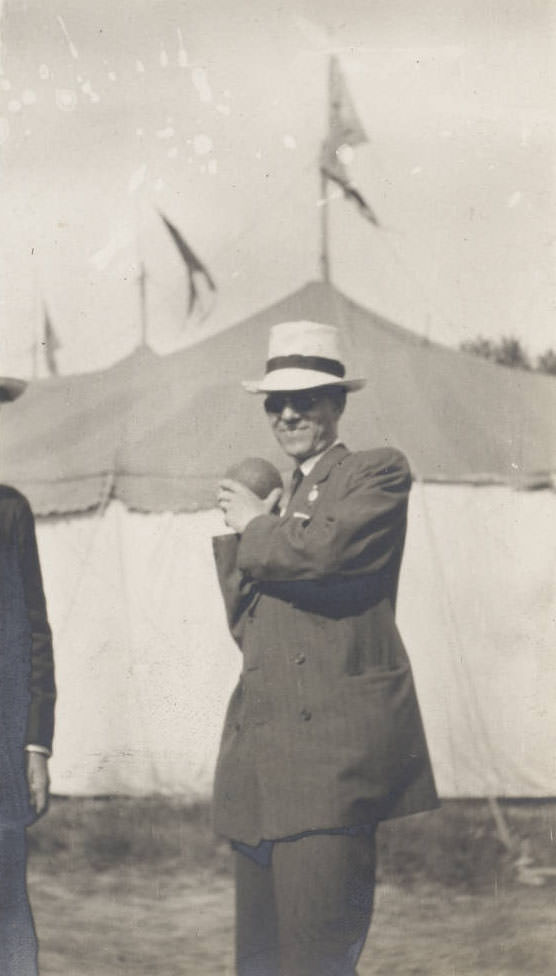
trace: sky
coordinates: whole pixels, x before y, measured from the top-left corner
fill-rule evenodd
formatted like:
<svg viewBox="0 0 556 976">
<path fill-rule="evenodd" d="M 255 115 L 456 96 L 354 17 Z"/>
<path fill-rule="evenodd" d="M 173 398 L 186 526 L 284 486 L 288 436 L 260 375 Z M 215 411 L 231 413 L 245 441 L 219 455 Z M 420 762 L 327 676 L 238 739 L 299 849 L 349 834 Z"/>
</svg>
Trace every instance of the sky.
<svg viewBox="0 0 556 976">
<path fill-rule="evenodd" d="M 139 267 L 145 264 L 148 343 L 164 354 L 226 327 L 319 276 L 320 225 L 323 202 L 318 171 L 319 150 L 326 131 L 328 61 L 336 54 L 369 142 L 355 148 L 349 174 L 381 220 L 377 230 L 329 183 L 328 198 L 332 281 L 344 292 L 366 306 L 432 340 L 454 347 L 479 334 L 495 339 L 515 334 L 533 356 L 555 345 L 555 44 L 556 0 L 256 0 L 96 0 L 3 0 L 0 27 L 0 372 L 24 376 L 47 372 L 40 346 L 45 306 L 58 340 L 57 362 L 62 374 L 102 368 L 132 352 L 141 337 Z M 173 221 L 217 281 L 215 303 L 204 302 L 204 314 L 187 317 L 185 271 L 159 213 Z"/>
</svg>

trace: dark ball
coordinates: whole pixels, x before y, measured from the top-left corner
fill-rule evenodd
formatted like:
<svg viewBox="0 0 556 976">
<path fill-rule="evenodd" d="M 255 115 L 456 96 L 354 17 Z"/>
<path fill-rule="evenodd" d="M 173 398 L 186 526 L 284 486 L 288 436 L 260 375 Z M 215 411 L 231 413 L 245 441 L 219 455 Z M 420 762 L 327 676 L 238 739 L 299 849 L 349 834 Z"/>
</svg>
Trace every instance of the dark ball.
<svg viewBox="0 0 556 976">
<path fill-rule="evenodd" d="M 283 487 L 282 479 L 276 467 L 265 459 L 256 457 L 247 457 L 233 465 L 227 471 L 225 477 L 235 480 L 240 482 L 261 498 L 266 498 L 273 489 Z"/>
</svg>

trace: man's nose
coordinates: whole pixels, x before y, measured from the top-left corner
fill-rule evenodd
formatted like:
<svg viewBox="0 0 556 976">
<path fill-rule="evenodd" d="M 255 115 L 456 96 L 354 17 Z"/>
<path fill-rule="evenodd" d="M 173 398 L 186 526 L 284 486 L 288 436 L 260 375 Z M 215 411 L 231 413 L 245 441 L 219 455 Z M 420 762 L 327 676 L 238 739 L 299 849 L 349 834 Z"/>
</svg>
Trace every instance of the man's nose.
<svg viewBox="0 0 556 976">
<path fill-rule="evenodd" d="M 299 412 L 295 408 L 290 402 L 286 402 L 283 407 L 281 414 L 281 419 L 285 421 L 290 421 L 299 418 Z"/>
</svg>

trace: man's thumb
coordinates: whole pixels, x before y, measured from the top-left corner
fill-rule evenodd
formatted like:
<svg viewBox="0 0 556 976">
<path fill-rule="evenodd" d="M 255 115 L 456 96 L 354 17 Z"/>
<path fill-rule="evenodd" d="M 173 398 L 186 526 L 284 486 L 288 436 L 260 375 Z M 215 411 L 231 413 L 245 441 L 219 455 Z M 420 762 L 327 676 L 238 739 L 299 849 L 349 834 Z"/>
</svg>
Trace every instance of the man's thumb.
<svg viewBox="0 0 556 976">
<path fill-rule="evenodd" d="M 265 499 L 265 508 L 268 513 L 272 512 L 274 508 L 280 500 L 282 493 L 282 488 L 277 488 L 273 489 Z"/>
</svg>

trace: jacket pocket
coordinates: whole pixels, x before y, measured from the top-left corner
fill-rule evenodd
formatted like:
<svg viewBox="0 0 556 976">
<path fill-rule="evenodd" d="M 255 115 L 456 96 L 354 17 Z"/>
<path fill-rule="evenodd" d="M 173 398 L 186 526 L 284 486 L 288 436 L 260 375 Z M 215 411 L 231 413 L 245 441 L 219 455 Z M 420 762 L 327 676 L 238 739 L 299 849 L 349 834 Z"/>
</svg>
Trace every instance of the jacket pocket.
<svg viewBox="0 0 556 976">
<path fill-rule="evenodd" d="M 358 780 L 361 794 L 375 801 L 384 800 L 403 790 L 415 776 L 427 754 L 418 705 L 410 665 L 407 661 L 394 668 L 373 667 L 360 674 L 346 675 L 339 684 L 334 711 L 337 723 L 337 744 L 344 757 L 342 764 L 342 780 Z"/>
</svg>

